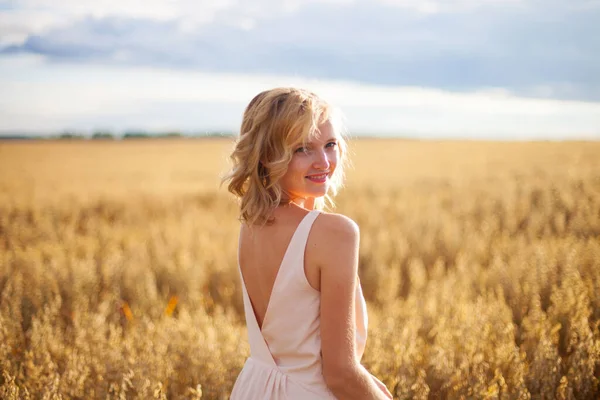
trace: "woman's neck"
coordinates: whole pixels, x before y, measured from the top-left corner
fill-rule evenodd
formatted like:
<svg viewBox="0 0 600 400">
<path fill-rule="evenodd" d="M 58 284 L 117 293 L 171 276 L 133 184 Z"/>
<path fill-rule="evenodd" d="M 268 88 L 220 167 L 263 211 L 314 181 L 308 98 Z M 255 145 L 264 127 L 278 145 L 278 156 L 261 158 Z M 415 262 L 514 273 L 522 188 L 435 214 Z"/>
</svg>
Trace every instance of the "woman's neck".
<svg viewBox="0 0 600 400">
<path fill-rule="evenodd" d="M 311 197 L 309 198 L 296 198 L 292 200 L 284 201 L 283 201 L 279 204 L 288 206 L 292 205 L 309 210 L 313 210 L 315 205 L 315 198 Z"/>
</svg>

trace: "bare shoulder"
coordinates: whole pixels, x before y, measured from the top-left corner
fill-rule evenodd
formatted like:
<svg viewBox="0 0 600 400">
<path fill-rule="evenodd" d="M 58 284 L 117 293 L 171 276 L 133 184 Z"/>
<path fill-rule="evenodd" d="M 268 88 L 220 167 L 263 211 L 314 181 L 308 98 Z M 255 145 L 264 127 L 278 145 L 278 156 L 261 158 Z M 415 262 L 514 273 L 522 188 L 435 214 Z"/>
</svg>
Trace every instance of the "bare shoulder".
<svg viewBox="0 0 600 400">
<path fill-rule="evenodd" d="M 324 236 L 330 238 L 334 238 L 338 237 L 342 239 L 357 238 L 359 237 L 359 226 L 355 221 L 345 215 L 333 213 L 328 213 L 322 212 L 315 222 L 313 228 L 315 236 Z"/>
<path fill-rule="evenodd" d="M 353 261 L 344 262 L 344 258 L 351 257 L 358 252 L 360 232 L 358 224 L 350 218 L 342 214 L 326 213 L 321 213 L 315 221 L 311 231 L 307 245 L 307 254 L 309 258 L 321 267 L 331 265 L 333 266 L 342 263 L 352 268 Z"/>
</svg>

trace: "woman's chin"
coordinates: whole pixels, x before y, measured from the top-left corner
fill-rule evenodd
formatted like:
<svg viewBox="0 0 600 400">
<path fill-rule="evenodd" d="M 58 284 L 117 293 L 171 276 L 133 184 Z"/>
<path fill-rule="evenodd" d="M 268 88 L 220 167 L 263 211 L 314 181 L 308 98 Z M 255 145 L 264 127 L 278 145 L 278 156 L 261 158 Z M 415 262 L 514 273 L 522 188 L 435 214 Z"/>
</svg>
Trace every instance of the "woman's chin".
<svg viewBox="0 0 600 400">
<path fill-rule="evenodd" d="M 318 192 L 314 192 L 309 195 L 309 197 L 316 199 L 324 197 L 327 193 L 327 191 L 320 191 Z"/>
</svg>

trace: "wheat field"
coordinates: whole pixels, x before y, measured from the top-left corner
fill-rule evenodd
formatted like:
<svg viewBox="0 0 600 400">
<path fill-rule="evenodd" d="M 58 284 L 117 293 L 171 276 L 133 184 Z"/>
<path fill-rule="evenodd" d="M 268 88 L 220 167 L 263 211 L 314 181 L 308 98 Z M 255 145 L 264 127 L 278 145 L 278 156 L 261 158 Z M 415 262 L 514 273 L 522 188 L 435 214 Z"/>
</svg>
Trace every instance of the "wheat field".
<svg viewBox="0 0 600 400">
<path fill-rule="evenodd" d="M 362 139 L 351 142 L 352 168 L 335 210 L 353 218 L 362 229 L 359 272 L 369 310 L 369 337 L 363 363 L 401 399 L 598 399 L 600 391 L 600 143 L 450 142 Z M 236 256 L 237 233 L 236 202 L 219 185 L 219 175 L 226 170 L 232 141 L 228 139 L 0 142 L 0 399 L 226 399 L 248 353 Z"/>
</svg>

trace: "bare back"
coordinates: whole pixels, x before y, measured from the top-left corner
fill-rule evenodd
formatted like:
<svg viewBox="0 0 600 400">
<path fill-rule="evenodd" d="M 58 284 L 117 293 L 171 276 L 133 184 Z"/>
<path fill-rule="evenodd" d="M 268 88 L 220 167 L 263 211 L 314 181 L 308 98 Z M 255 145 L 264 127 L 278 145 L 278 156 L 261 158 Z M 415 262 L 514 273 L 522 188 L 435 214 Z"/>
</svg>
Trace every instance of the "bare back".
<svg viewBox="0 0 600 400">
<path fill-rule="evenodd" d="M 296 207 L 281 207 L 274 212 L 275 221 L 272 225 L 256 226 L 251 229 L 242 223 L 240 235 L 239 262 L 243 278 L 259 327 L 262 326 L 268 308 L 272 290 L 284 256 L 293 235 L 301 221 L 308 213 L 307 211 Z M 309 251 L 310 243 L 309 239 L 305 256 L 304 272 L 311 287 L 316 290 L 320 290 L 320 271 L 318 265 L 311 261 Z"/>
</svg>

